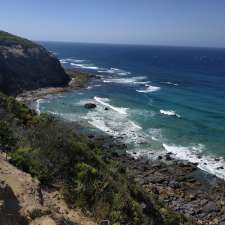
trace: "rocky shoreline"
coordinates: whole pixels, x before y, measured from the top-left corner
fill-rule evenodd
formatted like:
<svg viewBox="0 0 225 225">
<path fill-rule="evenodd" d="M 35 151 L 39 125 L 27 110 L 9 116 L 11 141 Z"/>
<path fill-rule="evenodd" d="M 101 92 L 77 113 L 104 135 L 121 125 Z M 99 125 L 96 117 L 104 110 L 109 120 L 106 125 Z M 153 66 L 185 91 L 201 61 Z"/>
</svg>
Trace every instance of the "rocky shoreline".
<svg viewBox="0 0 225 225">
<path fill-rule="evenodd" d="M 212 225 L 225 225 L 225 181 L 220 179 L 201 170 L 194 164 L 188 162 L 176 160 L 169 156 L 155 161 L 150 161 L 143 158 L 135 159 L 127 155 L 120 155 L 114 154 L 113 159 L 119 160 L 128 170 L 130 175 L 145 188 L 145 190 L 151 193 L 156 199 L 165 203 L 170 208 L 175 211 L 183 214 L 187 217 L 193 219 L 197 224 Z"/>
<path fill-rule="evenodd" d="M 85 135 L 96 144 L 96 143 L 107 151 L 103 153 L 106 158 L 118 161 L 128 170 L 128 174 L 131 176 L 144 187 L 147 192 L 151 193 L 154 199 L 163 203 L 176 212 L 184 214 L 188 218 L 192 219 L 195 223 L 203 225 L 225 225 L 225 181 L 207 173 L 199 169 L 196 164 L 191 163 L 174 159 L 172 154 L 168 153 L 164 156 L 160 156 L 157 161 L 151 161 L 144 158 L 139 158 L 126 154 L 126 146 L 118 141 L 107 135 L 96 132 L 89 128 L 76 123 L 67 122 L 67 126 L 71 127 Z M 26 92 L 16 98 L 29 106 L 38 99 L 47 97 L 48 95 L 57 94 L 67 91 L 73 90 L 86 87 L 92 78 L 96 78 L 94 75 L 88 74 L 78 71 L 67 71 L 71 78 L 70 84 L 64 88 L 47 88 Z"/>
<path fill-rule="evenodd" d="M 161 202 L 174 211 L 182 214 L 189 219 L 193 220 L 193 224 L 206 225 L 225 225 L 225 181 L 198 168 L 196 164 L 185 161 L 175 159 L 170 152 L 163 156 L 159 156 L 157 160 L 152 161 L 142 157 L 139 158 L 132 156 L 126 152 L 127 146 L 110 136 L 101 133 L 97 134 L 92 130 L 86 129 L 85 135 L 96 144 L 103 147 L 104 151 L 103 154 L 106 160 L 112 160 L 120 162 L 125 167 L 128 172 L 128 175 L 144 187 L 145 190 L 152 195 L 153 199 L 157 202 Z"/>
<path fill-rule="evenodd" d="M 85 88 L 92 79 L 98 79 L 95 75 L 87 73 L 82 72 L 78 70 L 66 70 L 66 72 L 69 76 L 70 77 L 70 81 L 67 86 L 63 87 L 53 87 L 41 88 L 29 91 L 26 91 L 18 95 L 17 95 L 16 99 L 21 102 L 25 103 L 28 107 L 32 107 L 32 105 L 36 100 L 46 98 L 50 95 L 59 94 L 67 91 L 76 90 L 81 88 Z"/>
</svg>

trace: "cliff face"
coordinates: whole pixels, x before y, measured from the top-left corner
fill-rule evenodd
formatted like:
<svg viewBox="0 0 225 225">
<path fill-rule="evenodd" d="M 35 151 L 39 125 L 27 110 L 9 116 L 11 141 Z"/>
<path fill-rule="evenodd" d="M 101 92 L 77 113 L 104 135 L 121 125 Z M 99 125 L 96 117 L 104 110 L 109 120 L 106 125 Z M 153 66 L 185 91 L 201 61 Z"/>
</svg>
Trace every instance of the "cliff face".
<svg viewBox="0 0 225 225">
<path fill-rule="evenodd" d="M 2 31 L 0 31 L 0 91 L 11 95 L 15 95 L 24 91 L 25 90 L 38 89 L 36 88 L 48 87 L 65 86 L 69 82 L 69 78 L 60 64 L 59 61 L 44 48 L 41 46 L 26 39 L 21 38 Z"/>
</svg>

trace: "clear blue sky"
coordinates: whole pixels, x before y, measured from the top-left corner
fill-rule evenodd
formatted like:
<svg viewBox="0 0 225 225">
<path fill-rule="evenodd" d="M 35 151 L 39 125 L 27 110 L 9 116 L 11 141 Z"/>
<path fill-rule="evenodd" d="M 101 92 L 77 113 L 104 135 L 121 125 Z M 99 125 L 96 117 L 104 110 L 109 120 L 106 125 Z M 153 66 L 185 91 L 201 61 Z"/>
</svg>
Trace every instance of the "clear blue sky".
<svg viewBox="0 0 225 225">
<path fill-rule="evenodd" d="M 225 47 L 225 0 L 5 0 L 1 1 L 0 14 L 0 30 L 4 30 L 36 40 L 68 41 L 79 42 L 123 43 L 134 44 L 168 45 L 195 46 Z"/>
</svg>

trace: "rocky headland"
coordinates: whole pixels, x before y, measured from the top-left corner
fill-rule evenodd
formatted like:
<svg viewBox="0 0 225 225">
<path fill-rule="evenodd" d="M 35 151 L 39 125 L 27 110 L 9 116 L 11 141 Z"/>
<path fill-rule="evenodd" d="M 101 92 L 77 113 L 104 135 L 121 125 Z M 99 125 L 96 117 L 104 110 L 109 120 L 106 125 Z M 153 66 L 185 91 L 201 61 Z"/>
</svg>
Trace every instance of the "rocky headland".
<svg viewBox="0 0 225 225">
<path fill-rule="evenodd" d="M 70 80 L 70 78 L 65 72 L 60 63 L 55 56 L 49 53 L 46 49 L 39 45 L 26 39 L 13 35 L 3 31 L 0 31 L 0 90 L 5 93 L 12 95 L 16 95 L 23 92 L 27 90 L 32 90 L 45 87 L 62 87 L 67 85 Z"/>
</svg>

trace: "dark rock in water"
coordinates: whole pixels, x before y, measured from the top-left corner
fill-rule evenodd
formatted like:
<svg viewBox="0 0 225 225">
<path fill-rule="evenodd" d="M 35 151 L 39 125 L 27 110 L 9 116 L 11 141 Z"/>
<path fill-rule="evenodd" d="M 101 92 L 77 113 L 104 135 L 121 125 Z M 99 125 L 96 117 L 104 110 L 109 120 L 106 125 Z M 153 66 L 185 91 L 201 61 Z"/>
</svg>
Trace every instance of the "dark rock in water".
<svg viewBox="0 0 225 225">
<path fill-rule="evenodd" d="M 172 160 L 171 154 L 167 153 L 165 156 L 165 159 L 169 161 Z"/>
<path fill-rule="evenodd" d="M 106 106 L 104 110 L 109 110 L 108 106 L 107 108 Z"/>
<path fill-rule="evenodd" d="M 30 90 L 47 87 L 61 87 L 65 86 L 69 83 L 70 79 L 68 75 L 65 72 L 57 58 L 51 54 L 43 47 L 33 42 L 28 40 L 8 33 L 0 30 L 0 90 L 6 94 L 12 95 L 16 95 L 26 90 Z"/>
<path fill-rule="evenodd" d="M 158 156 L 158 158 L 160 161 L 163 157 L 162 156 Z"/>
<path fill-rule="evenodd" d="M 220 170 L 225 168 L 222 166 L 218 167 L 215 169 Z"/>
<path fill-rule="evenodd" d="M 83 106 L 87 109 L 91 109 L 96 108 L 96 104 L 92 103 L 87 103 Z"/>
</svg>

